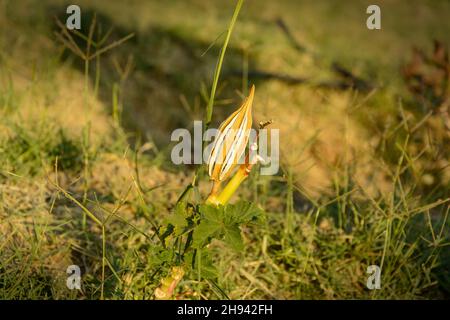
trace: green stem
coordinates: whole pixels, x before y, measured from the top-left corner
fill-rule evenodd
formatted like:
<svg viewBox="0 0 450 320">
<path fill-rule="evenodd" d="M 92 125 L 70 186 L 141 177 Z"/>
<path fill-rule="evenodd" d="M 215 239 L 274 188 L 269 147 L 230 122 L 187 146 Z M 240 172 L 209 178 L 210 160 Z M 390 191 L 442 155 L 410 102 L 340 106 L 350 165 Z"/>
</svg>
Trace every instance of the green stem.
<svg viewBox="0 0 450 320">
<path fill-rule="evenodd" d="M 105 226 L 106 225 L 102 224 L 102 265 L 101 284 L 101 294 L 100 299 L 103 300 L 104 300 L 104 291 L 105 275 L 105 271 L 106 251 L 106 237 Z"/>
<path fill-rule="evenodd" d="M 222 66 L 225 54 L 232 32 L 233 28 L 238 16 L 240 10 L 244 0 L 239 0 L 235 8 L 228 30 L 224 43 L 221 49 L 220 55 L 215 69 L 213 82 L 208 103 L 207 107 L 206 122 L 206 126 L 208 127 L 212 117 L 214 100 L 217 87 L 218 81 Z"/>
<path fill-rule="evenodd" d="M 227 184 L 221 193 L 217 196 L 209 197 L 207 200 L 208 203 L 220 204 L 225 205 L 230 199 L 242 182 L 248 177 L 248 173 L 246 167 L 247 166 L 241 166 L 236 173 L 232 178 Z"/>
<path fill-rule="evenodd" d="M 210 124 L 212 118 L 214 103 L 215 96 L 218 82 L 226 50 L 234 27 L 236 21 L 244 0 L 238 0 L 232 18 L 228 27 L 227 34 L 223 45 L 221 49 L 219 57 L 215 68 L 211 90 L 206 111 L 205 122 L 203 130 L 206 131 Z M 194 179 L 192 185 L 195 186 L 195 180 L 198 174 L 201 167 L 199 165 L 195 172 Z M 202 144 L 202 151 L 204 148 L 204 141 Z"/>
<path fill-rule="evenodd" d="M 287 173 L 288 183 L 286 210 L 285 225 L 285 233 L 290 234 L 292 224 L 294 209 L 294 193 L 293 178 L 293 174 L 291 169 L 289 168 Z"/>
<path fill-rule="evenodd" d="M 197 252 L 197 268 L 198 282 L 197 286 L 198 298 L 200 301 L 201 297 L 201 261 L 201 253 L 202 255 L 201 249 L 198 249 Z"/>
<path fill-rule="evenodd" d="M 96 59 L 96 65 L 95 78 L 94 93 L 94 97 L 97 98 L 99 89 L 100 77 L 101 76 L 100 69 L 100 56 L 97 56 Z"/>
</svg>

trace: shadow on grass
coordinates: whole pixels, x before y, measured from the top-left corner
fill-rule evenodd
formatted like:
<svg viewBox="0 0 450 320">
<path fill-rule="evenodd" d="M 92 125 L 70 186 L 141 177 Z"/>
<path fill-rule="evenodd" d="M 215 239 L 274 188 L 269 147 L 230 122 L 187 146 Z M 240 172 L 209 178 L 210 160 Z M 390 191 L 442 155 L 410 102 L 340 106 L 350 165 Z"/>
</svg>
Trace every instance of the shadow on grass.
<svg viewBox="0 0 450 320">
<path fill-rule="evenodd" d="M 92 19 L 96 14 L 97 30 L 94 34 L 94 41 L 99 29 L 104 36 L 111 29 L 107 43 L 111 43 L 133 33 L 133 38 L 101 55 L 100 60 L 100 69 L 98 71 L 95 59 L 91 60 L 89 70 L 90 83 L 94 87 L 97 72 L 99 71 L 99 99 L 112 111 L 114 86 L 118 92 L 118 99 L 122 109 L 122 124 L 128 132 L 140 132 L 145 138 L 153 140 L 159 147 L 164 148 L 170 141 L 170 135 L 173 130 L 179 128 L 192 128 L 193 120 L 201 120 L 203 117 L 214 69 L 223 40 L 223 36 L 208 50 L 211 44 L 192 37 L 188 39 L 177 30 L 165 29 L 158 26 L 151 27 L 144 32 L 140 32 L 117 25 L 108 17 L 100 12 L 95 12 L 84 9 L 83 14 L 81 33 L 87 36 Z M 221 120 L 237 107 L 241 99 L 236 91 L 242 88 L 242 77 L 237 73 L 242 70 L 243 54 L 240 48 L 228 47 L 216 99 L 216 106 L 213 119 Z M 84 61 L 67 49 L 62 56 L 62 60 L 71 60 L 74 67 L 84 74 L 85 70 Z M 60 21 L 65 22 L 67 14 L 58 9 L 47 10 L 52 17 L 57 16 Z M 78 46 L 83 50 L 87 43 L 79 37 L 75 36 Z M 254 59 L 249 59 L 249 70 L 257 69 Z M 131 65 L 128 75 L 124 77 L 124 70 Z M 266 79 L 256 79 L 256 86 L 260 82 Z"/>
</svg>

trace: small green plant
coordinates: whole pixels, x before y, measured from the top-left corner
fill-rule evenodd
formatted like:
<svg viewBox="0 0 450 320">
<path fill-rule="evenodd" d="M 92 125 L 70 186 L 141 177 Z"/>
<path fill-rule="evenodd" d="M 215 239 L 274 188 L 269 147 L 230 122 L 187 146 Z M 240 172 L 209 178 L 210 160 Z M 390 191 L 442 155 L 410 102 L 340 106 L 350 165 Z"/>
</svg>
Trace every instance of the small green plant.
<svg viewBox="0 0 450 320">
<path fill-rule="evenodd" d="M 163 241 L 160 251 L 160 261 L 171 266 L 169 274 L 161 279 L 161 284 L 155 291 L 155 298 L 160 299 L 167 299 L 171 298 L 177 285 L 185 273 L 190 271 L 197 274 L 198 280 L 207 279 L 213 282 L 217 276 L 217 272 L 213 264 L 207 249 L 213 239 L 221 240 L 237 251 L 242 251 L 244 247 L 239 227 L 260 221 L 262 217 L 262 211 L 252 202 L 241 201 L 236 204 L 228 204 L 229 200 L 237 190 L 239 186 L 248 176 L 253 166 L 258 160 L 256 155 L 251 158 L 249 149 L 244 163 L 240 165 L 225 187 L 220 192 L 220 185 L 233 174 L 233 170 L 238 164 L 239 159 L 245 151 L 249 138 L 252 123 L 251 110 L 255 88 L 252 86 L 249 97 L 244 100 L 241 107 L 237 110 L 221 124 L 208 161 L 209 165 L 208 172 L 212 182 L 212 190 L 205 202 L 201 204 L 193 204 L 186 201 L 186 192 L 178 201 L 174 213 L 166 219 L 165 226 L 159 230 L 159 236 Z M 165 253 L 166 248 L 174 248 L 170 256 Z M 250 149 L 256 150 L 257 146 L 255 142 Z"/>
<path fill-rule="evenodd" d="M 244 248 L 240 227 L 261 221 L 263 211 L 250 202 L 242 201 L 235 204 L 217 205 L 209 203 L 194 205 L 183 200 L 176 205 L 175 212 L 166 218 L 166 226 L 160 229 L 163 242 L 159 248 L 155 250 L 159 266 L 154 266 L 168 270 L 167 276 L 161 278 L 161 284 L 155 291 L 155 299 L 167 299 L 171 298 L 178 283 L 185 274 L 195 275 L 201 280 L 215 281 L 219 273 L 212 261 L 208 246 L 213 239 L 223 241 L 232 248 L 241 252 Z"/>
<path fill-rule="evenodd" d="M 170 265 L 168 274 L 160 280 L 160 285 L 155 291 L 155 299 L 170 299 L 173 295 L 175 288 L 185 273 L 197 274 L 198 280 L 206 279 L 213 282 L 217 277 L 217 271 L 213 264 L 207 247 L 213 239 L 223 241 L 235 250 L 242 251 L 244 247 L 239 227 L 260 221 L 262 217 L 262 212 L 254 203 L 243 201 L 233 204 L 227 203 L 239 186 L 248 176 L 257 159 L 250 159 L 249 149 L 244 163 L 240 165 L 226 186 L 220 191 L 221 184 L 231 176 L 247 146 L 252 125 L 252 108 L 255 86 L 252 86 L 248 97 L 244 99 L 242 105 L 221 124 L 208 161 L 208 173 L 212 181 L 211 193 L 203 204 L 193 204 L 186 201 L 186 196 L 193 184 L 188 187 L 177 203 L 174 213 L 166 219 L 166 226 L 160 229 L 160 236 L 163 240 L 162 247 L 159 253 L 161 258 L 160 262 Z M 239 0 L 237 4 L 216 68 L 206 116 L 206 124 L 209 125 L 212 115 L 214 96 L 226 48 L 235 22 L 243 1 Z M 174 248 L 170 255 L 166 255 L 165 248 Z M 255 143 L 252 148 L 258 148 Z"/>
</svg>

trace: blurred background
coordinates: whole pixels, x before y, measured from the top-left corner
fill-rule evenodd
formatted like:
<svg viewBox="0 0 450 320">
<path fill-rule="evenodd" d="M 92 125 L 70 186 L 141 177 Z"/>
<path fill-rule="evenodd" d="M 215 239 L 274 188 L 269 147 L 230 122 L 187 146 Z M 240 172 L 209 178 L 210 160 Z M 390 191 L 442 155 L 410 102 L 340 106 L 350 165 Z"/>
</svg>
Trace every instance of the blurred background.
<svg viewBox="0 0 450 320">
<path fill-rule="evenodd" d="M 366 9 L 374 1 L 306 1 L 298 0 L 264 1 L 249 0 L 244 3 L 226 53 L 213 114 L 214 127 L 236 108 L 251 86 L 255 83 L 254 122 L 273 120 L 272 128 L 280 129 L 281 170 L 276 177 L 264 177 L 254 173 L 239 196 L 256 202 L 269 213 L 268 224 L 262 229 L 243 231 L 249 246 L 241 262 L 230 262 L 237 253 L 225 251 L 218 245 L 219 283 L 231 298 L 448 298 L 450 290 L 448 202 L 450 194 L 450 65 L 449 60 L 450 2 L 445 0 L 377 1 L 381 9 L 381 30 L 368 30 Z M 144 190 L 151 189 L 143 206 L 135 189 L 121 210 L 138 226 L 149 228 L 146 214 L 158 219 L 172 211 L 173 204 L 193 175 L 195 168 L 174 166 L 170 161 L 170 133 L 177 128 L 192 129 L 193 121 L 204 117 L 215 65 L 235 5 L 234 1 L 80 1 L 82 29 L 77 32 L 65 31 L 66 7 L 74 2 L 60 1 L 0 1 L 0 228 L 3 240 L 0 269 L 5 284 L 0 286 L 3 298 L 98 297 L 98 242 L 96 228 L 80 218 L 81 210 L 48 185 L 49 175 L 93 210 L 102 211 L 93 202 L 112 208 L 126 193 L 141 160 L 138 178 Z M 126 233 L 121 225 L 110 227 L 111 264 L 121 271 L 109 273 L 109 298 L 148 298 L 152 282 L 145 252 L 135 263 L 130 252 L 142 249 L 144 241 L 138 234 Z M 82 263 L 88 284 L 83 294 L 68 293 L 57 273 L 73 262 Z M 365 288 L 365 266 L 384 262 L 388 290 L 375 293 Z M 198 198 L 206 196 L 209 186 L 206 176 L 199 185 Z M 59 172 L 54 171 L 57 157 Z"/>
</svg>

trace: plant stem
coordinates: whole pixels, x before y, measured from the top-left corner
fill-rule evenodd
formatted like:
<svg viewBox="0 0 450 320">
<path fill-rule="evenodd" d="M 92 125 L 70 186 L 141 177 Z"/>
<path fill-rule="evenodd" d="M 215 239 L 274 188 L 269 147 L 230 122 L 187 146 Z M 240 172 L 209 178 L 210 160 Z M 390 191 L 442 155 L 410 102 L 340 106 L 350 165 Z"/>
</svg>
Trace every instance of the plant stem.
<svg viewBox="0 0 450 320">
<path fill-rule="evenodd" d="M 212 199 L 208 198 L 207 202 L 213 203 L 214 200 L 216 204 L 220 204 L 225 205 L 230 199 L 242 182 L 248 177 L 249 171 L 250 171 L 248 166 L 246 165 L 241 165 L 236 173 L 228 183 L 218 197 Z"/>
<path fill-rule="evenodd" d="M 213 77 L 213 81 L 209 98 L 205 118 L 205 122 L 203 130 L 206 131 L 210 124 L 212 118 L 214 103 L 215 96 L 218 82 L 226 50 L 234 27 L 236 21 L 244 0 L 238 0 L 231 20 L 229 25 L 224 43 L 221 49 L 220 53 L 215 69 Z M 192 185 L 195 186 L 195 181 L 201 167 L 200 166 L 196 169 Z M 202 142 L 202 151 L 204 148 L 204 142 Z"/>
<path fill-rule="evenodd" d="M 287 184 L 288 188 L 287 192 L 286 207 L 285 228 L 285 233 L 290 234 L 293 221 L 294 205 L 294 193 L 293 178 L 293 174 L 291 168 L 288 168 L 287 177 Z"/>
<path fill-rule="evenodd" d="M 105 239 L 106 234 L 105 230 L 105 226 L 106 225 L 102 224 L 102 265 L 101 284 L 101 294 L 100 299 L 103 300 L 104 300 L 104 292 L 105 274 L 105 270 L 106 250 L 106 237 Z"/>
<path fill-rule="evenodd" d="M 212 117 L 214 100 L 217 87 L 218 81 L 222 66 L 225 54 L 231 35 L 233 28 L 244 0 L 238 0 L 237 4 L 234 11 L 231 22 L 230 22 L 225 40 L 220 52 L 220 54 L 214 73 L 214 77 L 209 99 L 207 107 L 206 120 L 206 129 L 209 125 Z"/>
</svg>

